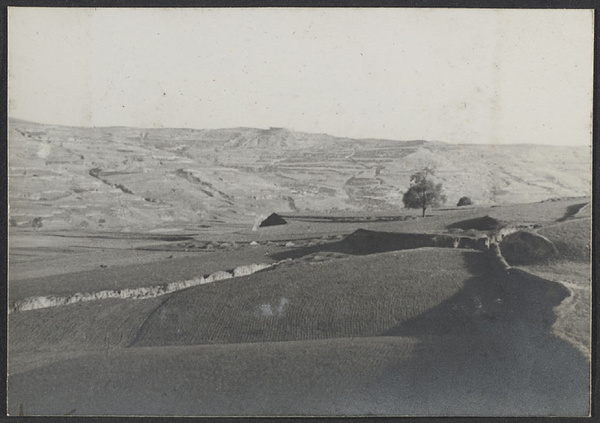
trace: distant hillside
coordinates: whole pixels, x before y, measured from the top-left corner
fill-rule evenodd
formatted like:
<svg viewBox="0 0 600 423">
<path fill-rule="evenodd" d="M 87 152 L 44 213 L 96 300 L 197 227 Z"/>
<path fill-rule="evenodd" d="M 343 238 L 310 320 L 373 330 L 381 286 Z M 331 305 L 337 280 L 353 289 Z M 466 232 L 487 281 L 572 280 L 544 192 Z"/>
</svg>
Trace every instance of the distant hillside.
<svg viewBox="0 0 600 423">
<path fill-rule="evenodd" d="M 345 210 L 399 212 L 403 192 L 407 189 L 411 172 L 425 165 L 434 165 L 448 197 L 448 205 L 454 206 L 460 197 L 467 195 L 477 204 L 494 204 L 538 201 L 554 197 L 591 195 L 591 148 L 529 145 L 457 145 L 425 141 L 361 140 L 289 131 L 282 128 L 261 129 L 241 128 L 215 130 L 110 128 L 79 128 L 37 124 L 11 118 L 9 125 L 9 192 L 11 225 L 44 229 L 126 230 L 135 228 L 190 227 L 217 221 L 252 223 L 274 211 L 310 211 L 321 212 Z"/>
</svg>

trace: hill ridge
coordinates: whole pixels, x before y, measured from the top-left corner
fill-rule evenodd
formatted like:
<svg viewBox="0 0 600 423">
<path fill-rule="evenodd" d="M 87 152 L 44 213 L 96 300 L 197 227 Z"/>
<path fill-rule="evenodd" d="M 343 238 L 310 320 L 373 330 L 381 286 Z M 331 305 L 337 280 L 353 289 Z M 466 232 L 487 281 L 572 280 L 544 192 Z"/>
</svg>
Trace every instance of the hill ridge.
<svg viewBox="0 0 600 423">
<path fill-rule="evenodd" d="M 461 196 L 468 196 L 478 205 L 532 202 L 555 197 L 588 196 L 591 188 L 591 153 L 588 147 L 518 145 L 450 144 L 437 141 L 411 140 L 355 139 L 300 132 L 282 128 L 192 129 L 113 127 L 107 128 L 82 128 L 42 124 L 11 118 L 9 128 L 9 194 L 12 228 L 112 230 L 176 227 L 218 221 L 239 222 L 252 225 L 274 212 L 307 211 L 318 213 L 335 213 L 343 211 L 402 213 L 402 194 L 408 188 L 411 173 L 425 166 L 433 166 L 448 198 L 447 206 L 453 206 Z M 103 173 L 102 182 L 89 173 L 94 168 Z"/>
</svg>

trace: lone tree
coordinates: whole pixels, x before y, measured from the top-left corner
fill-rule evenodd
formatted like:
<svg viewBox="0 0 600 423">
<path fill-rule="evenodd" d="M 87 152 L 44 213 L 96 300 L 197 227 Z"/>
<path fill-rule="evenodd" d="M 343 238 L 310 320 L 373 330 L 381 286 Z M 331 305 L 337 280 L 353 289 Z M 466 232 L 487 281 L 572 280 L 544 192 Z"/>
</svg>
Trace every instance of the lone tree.
<svg viewBox="0 0 600 423">
<path fill-rule="evenodd" d="M 425 167 L 424 169 L 414 173 L 411 177 L 411 183 L 409 189 L 403 196 L 403 203 L 406 208 L 418 209 L 422 209 L 422 215 L 424 218 L 427 207 L 437 207 L 446 202 L 446 197 L 442 192 L 443 188 L 441 183 L 435 184 L 431 178 L 434 176 L 434 171 L 429 167 Z"/>
</svg>

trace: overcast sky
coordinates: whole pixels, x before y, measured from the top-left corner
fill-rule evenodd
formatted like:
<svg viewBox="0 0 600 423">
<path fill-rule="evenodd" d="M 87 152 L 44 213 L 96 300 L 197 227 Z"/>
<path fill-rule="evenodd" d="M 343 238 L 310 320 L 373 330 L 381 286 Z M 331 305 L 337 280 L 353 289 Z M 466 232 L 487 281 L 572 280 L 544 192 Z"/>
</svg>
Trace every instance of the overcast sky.
<svg viewBox="0 0 600 423">
<path fill-rule="evenodd" d="M 219 128 L 243 126 L 256 127 L 280 127 L 356 138 L 423 139 L 459 143 L 509 143 L 590 144 L 591 125 L 593 46 L 593 12 L 584 10 L 330 9 L 84 9 L 9 8 L 9 116 L 38 122 L 79 126 L 110 126 Z"/>
</svg>

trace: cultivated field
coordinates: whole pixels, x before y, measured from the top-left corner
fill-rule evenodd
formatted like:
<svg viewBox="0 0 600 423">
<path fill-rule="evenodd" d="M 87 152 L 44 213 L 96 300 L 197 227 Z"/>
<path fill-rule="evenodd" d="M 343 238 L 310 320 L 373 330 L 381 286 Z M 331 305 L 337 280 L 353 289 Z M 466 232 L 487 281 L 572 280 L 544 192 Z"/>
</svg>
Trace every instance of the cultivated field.
<svg viewBox="0 0 600 423">
<path fill-rule="evenodd" d="M 590 231 L 589 198 L 580 197 L 533 203 L 433 210 L 423 219 L 416 213 L 329 212 L 280 212 L 288 224 L 257 229 L 253 222 L 213 221 L 206 227 L 187 227 L 183 230 L 142 231 L 52 230 L 48 228 L 13 227 L 10 232 L 8 412 L 29 415 L 480 415 L 512 416 L 559 415 L 580 416 L 589 414 L 590 328 Z M 510 268 L 500 266 L 497 258 L 474 240 L 520 230 L 543 237 L 555 246 L 554 254 Z M 106 293 L 92 299 L 83 294 Z"/>
</svg>

